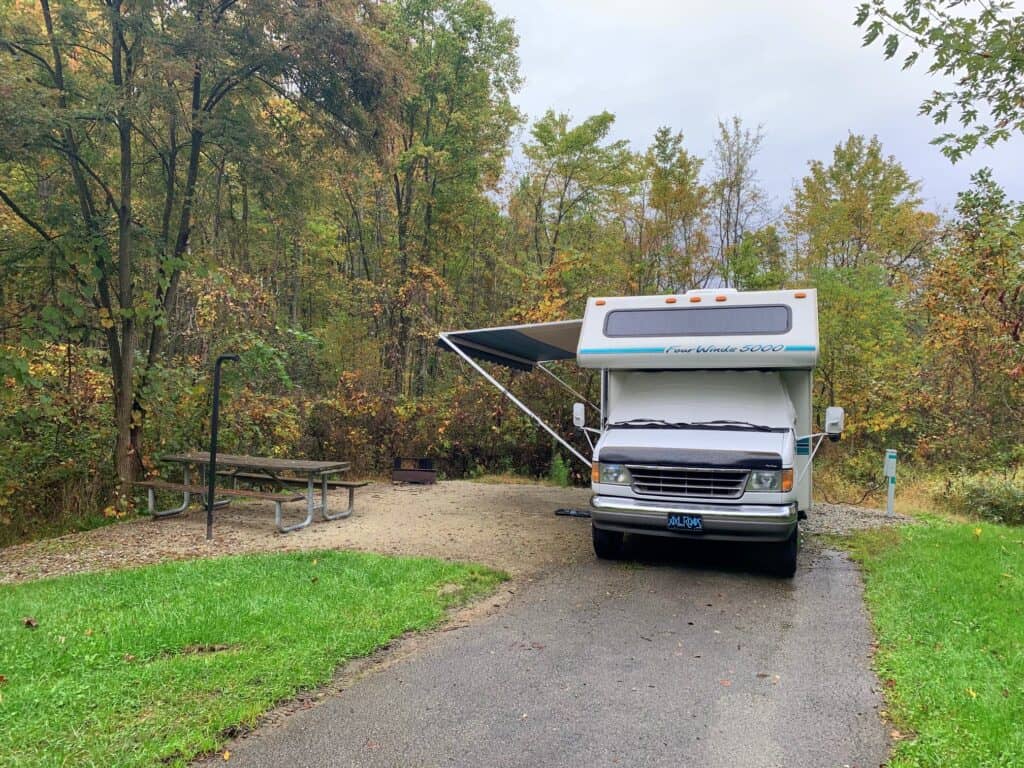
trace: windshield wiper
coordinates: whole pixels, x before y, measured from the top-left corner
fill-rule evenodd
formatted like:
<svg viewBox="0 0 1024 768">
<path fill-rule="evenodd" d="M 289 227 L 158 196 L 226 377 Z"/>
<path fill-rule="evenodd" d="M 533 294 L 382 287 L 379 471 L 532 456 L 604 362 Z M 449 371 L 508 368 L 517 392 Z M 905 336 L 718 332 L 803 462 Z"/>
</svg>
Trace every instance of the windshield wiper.
<svg viewBox="0 0 1024 768">
<path fill-rule="evenodd" d="M 687 422 L 674 422 L 658 419 L 635 418 L 628 420 L 608 423 L 606 427 L 659 427 L 680 429 L 684 429 L 694 425 Z"/>
<path fill-rule="evenodd" d="M 769 432 L 774 431 L 772 427 L 764 425 L 760 425 L 745 421 L 740 421 L 720 419 L 708 421 L 695 422 L 696 425 L 707 426 L 714 426 L 719 425 L 739 427 L 744 427 L 752 430 Z"/>
</svg>

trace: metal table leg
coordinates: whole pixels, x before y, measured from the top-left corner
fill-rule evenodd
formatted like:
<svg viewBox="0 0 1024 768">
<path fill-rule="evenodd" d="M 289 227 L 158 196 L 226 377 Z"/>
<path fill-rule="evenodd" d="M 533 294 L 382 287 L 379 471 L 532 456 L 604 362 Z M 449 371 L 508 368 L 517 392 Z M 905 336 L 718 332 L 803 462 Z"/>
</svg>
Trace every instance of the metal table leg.
<svg viewBox="0 0 1024 768">
<path fill-rule="evenodd" d="M 323 478 L 322 494 L 323 496 L 323 503 L 321 507 L 321 513 L 324 520 L 329 521 L 343 519 L 351 516 L 354 510 L 354 494 L 355 490 L 352 486 L 348 488 L 348 501 L 347 508 L 339 512 L 333 514 L 329 514 L 327 508 L 327 497 L 328 483 L 326 475 Z"/>
<path fill-rule="evenodd" d="M 314 484 L 313 477 L 309 476 L 307 484 L 306 504 L 307 512 L 305 519 L 299 523 L 288 526 L 283 525 L 283 517 L 282 502 L 275 500 L 275 521 L 278 529 L 281 533 L 285 533 L 307 527 L 313 520 L 315 506 L 313 500 Z"/>
<path fill-rule="evenodd" d="M 215 497 L 213 505 L 215 509 L 223 508 L 231 503 L 231 498 L 226 498 L 216 499 Z M 209 466 L 207 465 L 203 465 L 203 484 L 204 488 L 208 484 Z M 202 493 L 202 500 L 205 508 L 207 493 Z M 187 470 L 186 468 L 185 482 L 187 483 Z M 235 481 L 235 487 L 237 487 L 237 481 Z"/>
<path fill-rule="evenodd" d="M 155 510 L 155 489 L 149 487 L 147 496 L 149 513 L 154 519 L 174 516 L 186 511 L 190 503 L 192 494 L 188 491 L 183 491 L 183 501 L 181 505 L 177 507 L 160 511 Z M 183 484 L 189 485 L 189 469 L 186 464 L 183 471 Z"/>
</svg>

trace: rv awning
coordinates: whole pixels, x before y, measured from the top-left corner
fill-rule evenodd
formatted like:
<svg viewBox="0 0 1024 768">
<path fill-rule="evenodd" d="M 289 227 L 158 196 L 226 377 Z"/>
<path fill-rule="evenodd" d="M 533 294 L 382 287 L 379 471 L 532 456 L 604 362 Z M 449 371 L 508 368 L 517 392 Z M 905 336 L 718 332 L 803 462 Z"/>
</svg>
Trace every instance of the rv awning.
<svg viewBox="0 0 1024 768">
<path fill-rule="evenodd" d="M 558 360 L 575 359 L 583 320 L 565 321 L 459 331 L 442 334 L 437 346 L 448 349 L 445 340 L 455 345 L 467 355 L 517 369 L 529 371 L 538 363 Z"/>
</svg>

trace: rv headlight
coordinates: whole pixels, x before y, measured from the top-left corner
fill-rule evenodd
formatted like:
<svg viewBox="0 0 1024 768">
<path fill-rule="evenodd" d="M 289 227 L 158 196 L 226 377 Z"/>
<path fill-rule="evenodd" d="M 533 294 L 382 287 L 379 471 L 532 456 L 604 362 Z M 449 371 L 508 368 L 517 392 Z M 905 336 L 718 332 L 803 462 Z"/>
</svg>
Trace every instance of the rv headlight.
<svg viewBox="0 0 1024 768">
<path fill-rule="evenodd" d="M 599 480 L 602 483 L 628 485 L 632 483 L 631 475 L 628 469 L 622 464 L 600 463 Z"/>
<path fill-rule="evenodd" d="M 793 484 L 793 470 L 789 469 L 768 471 L 762 470 L 752 470 L 747 480 L 746 490 L 756 492 L 788 492 L 792 490 Z"/>
</svg>

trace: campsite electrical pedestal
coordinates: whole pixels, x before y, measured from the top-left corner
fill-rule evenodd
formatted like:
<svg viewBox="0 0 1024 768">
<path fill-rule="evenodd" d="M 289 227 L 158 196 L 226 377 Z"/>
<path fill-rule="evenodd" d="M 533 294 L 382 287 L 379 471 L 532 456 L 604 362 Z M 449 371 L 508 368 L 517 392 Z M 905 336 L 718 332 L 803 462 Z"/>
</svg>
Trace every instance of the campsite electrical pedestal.
<svg viewBox="0 0 1024 768">
<path fill-rule="evenodd" d="M 884 469 L 887 485 L 888 496 L 887 497 L 887 516 L 894 516 L 894 504 L 895 498 L 896 476 L 897 451 L 893 449 L 887 449 L 885 454 Z"/>
</svg>

